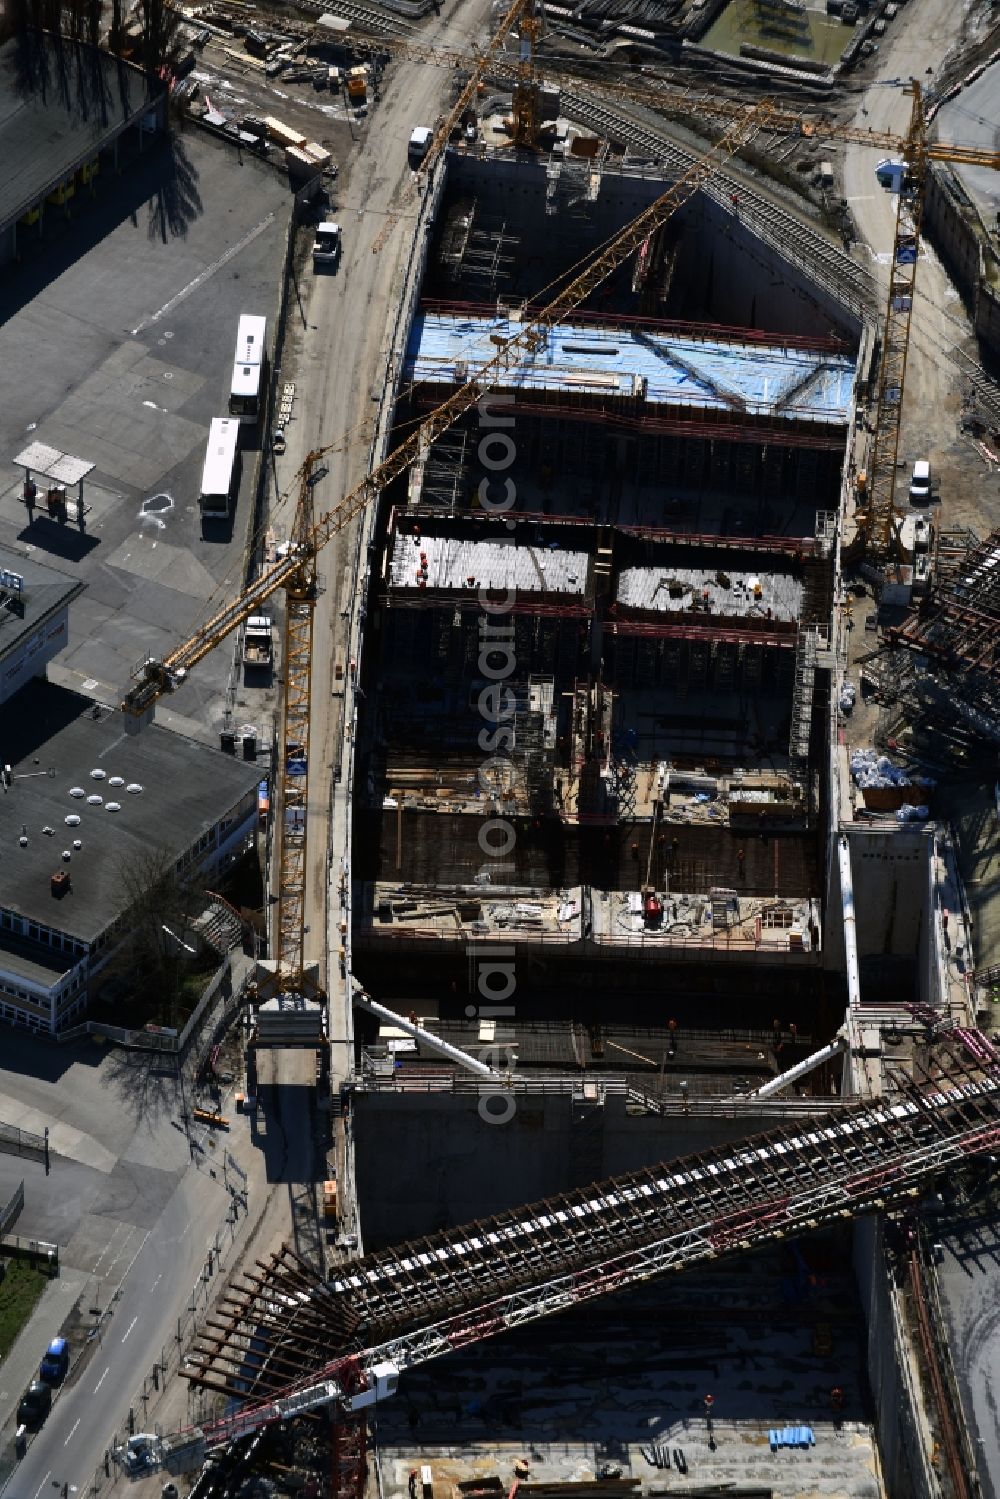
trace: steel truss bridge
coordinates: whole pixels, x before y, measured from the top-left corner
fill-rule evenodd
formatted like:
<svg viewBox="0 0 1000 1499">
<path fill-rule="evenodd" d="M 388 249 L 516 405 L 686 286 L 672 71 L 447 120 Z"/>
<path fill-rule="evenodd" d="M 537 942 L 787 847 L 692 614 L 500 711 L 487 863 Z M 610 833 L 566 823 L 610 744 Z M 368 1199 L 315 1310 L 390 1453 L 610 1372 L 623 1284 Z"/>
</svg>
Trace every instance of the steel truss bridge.
<svg viewBox="0 0 1000 1499">
<path fill-rule="evenodd" d="M 377 1368 L 405 1369 L 631 1285 L 897 1204 L 923 1194 L 934 1180 L 1000 1148 L 1000 1052 L 978 1031 L 954 1029 L 926 1048 L 919 1083 L 901 1070 L 893 1077 L 894 1094 L 883 1102 L 845 1105 L 837 1114 L 652 1167 L 361 1258 L 326 1283 L 287 1247 L 232 1284 L 188 1354 L 187 1378 L 242 1403 L 239 1410 L 200 1432 L 209 1446 L 231 1441 L 268 1424 L 339 1404 L 343 1415 L 340 1460 L 345 1480 L 363 1464 L 363 1421 L 350 1420 L 352 1396 L 375 1386 Z M 361 1426 L 361 1445 L 348 1439 Z"/>
</svg>

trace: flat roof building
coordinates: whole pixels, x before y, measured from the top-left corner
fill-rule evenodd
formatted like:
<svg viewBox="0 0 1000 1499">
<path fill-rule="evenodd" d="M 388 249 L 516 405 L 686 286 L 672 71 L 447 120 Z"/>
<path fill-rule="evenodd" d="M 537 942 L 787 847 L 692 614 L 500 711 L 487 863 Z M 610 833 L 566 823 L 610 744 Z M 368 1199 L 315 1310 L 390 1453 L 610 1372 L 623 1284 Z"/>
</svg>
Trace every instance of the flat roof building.
<svg viewBox="0 0 1000 1499">
<path fill-rule="evenodd" d="M 240 854 L 255 824 L 259 766 L 235 759 L 153 724 L 139 736 L 125 736 L 120 714 L 53 684 L 37 680 L 24 688 L 4 714 L 0 758 L 11 769 L 0 805 L 0 1019 L 55 1033 L 86 1005 L 88 982 L 112 954 L 117 925 L 126 914 L 127 890 L 122 871 L 159 849 L 182 871 L 212 873 Z"/>
<path fill-rule="evenodd" d="M 0 180 L 0 266 L 21 254 L 25 236 L 39 233 L 47 201 L 63 208 L 80 186 L 91 183 L 103 152 L 116 162 L 119 138 L 132 129 L 140 139 L 146 118 L 153 112 L 155 125 L 160 123 L 165 95 L 155 91 L 139 69 L 113 55 L 76 43 L 59 46 L 52 37 L 34 34 L 0 45 L 0 160 L 4 165 Z"/>
<path fill-rule="evenodd" d="M 68 611 L 70 602 L 82 593 L 86 585 L 54 568 L 7 548 L 0 547 L 0 704 L 4 703 L 33 677 L 41 675 L 48 661 L 68 642 Z"/>
</svg>

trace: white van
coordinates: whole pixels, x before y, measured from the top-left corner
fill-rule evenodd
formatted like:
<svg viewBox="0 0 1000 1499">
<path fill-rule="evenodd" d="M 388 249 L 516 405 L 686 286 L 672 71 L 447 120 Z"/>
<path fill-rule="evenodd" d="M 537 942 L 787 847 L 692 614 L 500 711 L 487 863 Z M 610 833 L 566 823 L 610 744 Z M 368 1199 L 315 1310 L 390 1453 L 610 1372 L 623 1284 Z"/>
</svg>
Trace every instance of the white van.
<svg viewBox="0 0 1000 1499">
<path fill-rule="evenodd" d="M 341 251 L 341 229 L 339 224 L 334 222 L 322 222 L 317 227 L 312 253 L 314 267 L 336 265 Z"/>
<path fill-rule="evenodd" d="M 921 505 L 928 503 L 931 497 L 931 473 L 929 461 L 921 459 L 914 463 L 909 491 L 910 504 Z"/>
<path fill-rule="evenodd" d="M 420 126 L 413 129 L 408 142 L 408 159 L 410 167 L 415 170 L 423 162 L 433 140 L 433 131 L 427 127 Z"/>
</svg>

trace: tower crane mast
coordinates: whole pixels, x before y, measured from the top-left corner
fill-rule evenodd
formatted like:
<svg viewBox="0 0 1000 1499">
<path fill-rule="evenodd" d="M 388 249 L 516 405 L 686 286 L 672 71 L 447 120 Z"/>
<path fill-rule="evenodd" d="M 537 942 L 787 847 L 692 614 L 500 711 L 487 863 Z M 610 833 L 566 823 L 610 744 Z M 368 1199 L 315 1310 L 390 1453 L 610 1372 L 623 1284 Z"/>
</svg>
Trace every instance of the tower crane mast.
<svg viewBox="0 0 1000 1499">
<path fill-rule="evenodd" d="M 913 79 L 905 91 L 912 99 L 910 123 L 905 135 L 842 123 L 822 117 L 806 117 L 773 104 L 761 129 L 778 133 L 797 132 L 808 138 L 832 140 L 898 152 L 902 166 L 886 307 L 883 323 L 872 447 L 856 513 L 859 536 L 870 559 L 880 566 L 889 561 L 894 548 L 897 511 L 894 498 L 903 396 L 928 167 L 933 162 L 1000 169 L 1000 151 L 927 140 L 925 103 L 919 82 Z M 536 52 L 541 26 L 535 14 L 525 8 L 521 16 L 521 58 L 513 65 L 492 49 L 489 57 L 472 60 L 451 51 L 435 54 L 434 49 L 403 41 L 379 41 L 378 48 L 399 57 L 474 68 L 476 82 L 487 72 L 495 81 L 511 88 L 513 103 L 510 130 L 514 146 L 537 147 L 541 119 L 540 100 L 541 80 Z M 547 66 L 544 75 L 552 85 L 584 87 L 597 97 L 614 101 L 629 100 L 666 113 L 703 116 L 718 124 L 734 125 L 747 113 L 748 105 L 699 91 L 681 90 L 645 77 L 642 85 L 596 80 Z M 434 140 L 440 150 L 455 122 L 451 115 Z M 463 90 L 464 108 L 476 89 Z"/>
</svg>

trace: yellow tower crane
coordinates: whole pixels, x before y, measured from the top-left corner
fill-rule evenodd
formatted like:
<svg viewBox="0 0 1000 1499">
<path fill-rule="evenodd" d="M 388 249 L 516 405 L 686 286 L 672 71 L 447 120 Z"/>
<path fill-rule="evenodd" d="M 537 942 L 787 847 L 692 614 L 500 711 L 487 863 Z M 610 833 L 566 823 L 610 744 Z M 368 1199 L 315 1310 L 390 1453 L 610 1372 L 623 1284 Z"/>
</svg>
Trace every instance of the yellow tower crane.
<svg viewBox="0 0 1000 1499">
<path fill-rule="evenodd" d="M 463 116 L 475 99 L 484 75 L 498 56 L 511 32 L 528 12 L 534 10 L 535 0 L 512 0 L 483 52 L 467 60 L 469 76 L 448 113 L 437 127 L 418 169 L 421 174 L 426 175 L 448 142 Z M 379 253 L 399 215 L 390 213 L 372 246 L 373 253 Z M 428 49 L 421 49 L 420 58 L 426 61 Z M 412 189 L 406 196 L 412 201 Z"/>
<path fill-rule="evenodd" d="M 867 557 L 880 566 L 892 559 L 898 514 L 894 500 L 903 394 L 928 166 L 932 161 L 1000 169 L 1000 151 L 928 140 L 924 98 L 915 79 L 904 90 L 913 99 L 907 135 L 849 125 L 780 108 L 772 101 L 763 130 L 784 134 L 795 131 L 810 139 L 828 139 L 898 153 L 899 162 L 887 162 L 878 177 L 887 190 L 898 192 L 895 233 L 881 343 L 873 437 L 867 469 L 860 480 L 855 522 Z M 520 9 L 521 57 L 515 65 L 501 57 L 501 42 L 481 58 L 470 59 L 452 51 L 438 53 L 411 43 L 381 40 L 372 46 L 398 57 L 476 69 L 461 97 L 466 108 L 485 73 L 513 90 L 511 129 L 513 144 L 533 148 L 539 143 L 541 78 L 535 53 L 541 25 L 528 0 Z M 630 100 L 665 113 L 701 116 L 718 124 L 735 125 L 753 107 L 696 90 L 681 90 L 645 77 L 642 85 L 594 80 L 546 66 L 544 77 L 553 86 L 585 88 L 592 95 L 613 101 Z M 453 110 L 434 138 L 437 152 L 444 148 L 462 111 Z M 509 11 L 505 37 L 519 20 Z M 381 241 L 391 229 L 391 219 L 382 230 Z"/>
<path fill-rule="evenodd" d="M 725 134 L 652 204 L 602 247 L 543 309 L 525 317 L 514 336 L 502 342 L 497 353 L 437 409 L 331 511 L 316 521 L 313 508 L 314 469 L 331 445 L 310 452 L 299 473 L 297 503 L 288 552 L 162 660 L 146 659 L 132 672 L 135 682 L 122 703 L 127 731 L 136 732 L 151 718 L 157 701 L 180 686 L 193 668 L 274 593 L 284 590 L 287 612 L 281 753 L 275 777 L 278 881 L 275 937 L 271 950 L 276 962 L 275 991 L 305 995 L 312 987 L 307 979 L 304 946 L 308 833 L 310 696 L 318 552 L 451 427 L 558 323 L 581 304 L 712 176 L 720 162 L 748 143 L 767 122 L 772 108 L 766 102 L 742 113 Z"/>
</svg>

